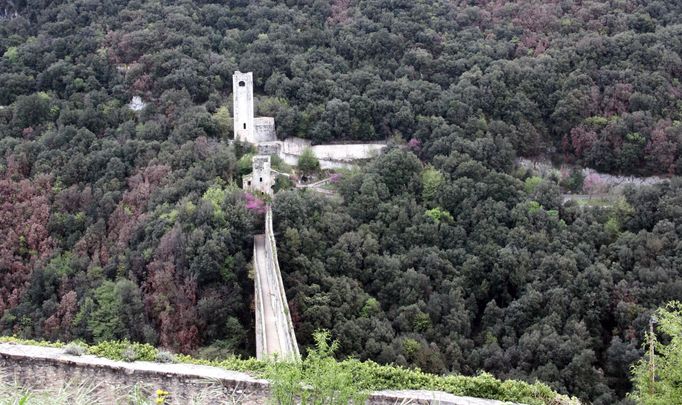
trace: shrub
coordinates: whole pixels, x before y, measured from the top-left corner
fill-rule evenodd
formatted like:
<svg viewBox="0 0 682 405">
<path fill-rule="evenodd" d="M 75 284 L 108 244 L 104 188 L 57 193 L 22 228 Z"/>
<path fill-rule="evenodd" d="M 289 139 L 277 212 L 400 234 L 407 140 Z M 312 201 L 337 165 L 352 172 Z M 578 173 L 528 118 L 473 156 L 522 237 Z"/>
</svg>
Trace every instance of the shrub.
<svg viewBox="0 0 682 405">
<path fill-rule="evenodd" d="M 542 178 L 537 176 L 533 176 L 526 179 L 524 183 L 524 188 L 527 194 L 531 194 L 538 186 L 542 181 Z"/>
<path fill-rule="evenodd" d="M 159 363 L 175 363 L 178 361 L 177 360 L 174 354 L 167 351 L 158 351 L 155 361 Z"/>
<path fill-rule="evenodd" d="M 152 346 L 147 344 L 133 343 L 126 341 L 106 341 L 90 347 L 89 352 L 91 354 L 115 360 L 124 361 L 133 361 L 137 360 L 146 361 L 154 361 L 157 356 L 158 350 Z"/>
<path fill-rule="evenodd" d="M 315 155 L 311 148 L 306 148 L 299 157 L 298 162 L 298 167 L 303 174 L 311 174 L 317 172 L 320 168 L 320 163 L 318 159 Z"/>
<path fill-rule="evenodd" d="M 128 362 L 132 362 L 138 359 L 138 355 L 135 350 L 131 347 L 128 347 L 122 351 L 121 356 L 124 361 Z"/>
<path fill-rule="evenodd" d="M 276 403 L 285 404 L 295 403 L 308 404 L 333 404 L 364 403 L 368 396 L 368 392 L 360 387 L 360 380 L 352 372 L 334 359 L 333 354 L 338 348 L 338 341 L 329 342 L 329 332 L 318 331 L 314 333 L 315 348 L 309 349 L 307 357 L 303 361 L 293 362 L 272 362 L 267 369 L 265 374 L 272 382 L 271 392 Z"/>
<path fill-rule="evenodd" d="M 71 342 L 73 343 L 70 343 L 64 347 L 64 353 L 67 354 L 75 356 L 80 356 L 86 353 L 88 348 L 81 344 L 75 342 Z"/>
</svg>

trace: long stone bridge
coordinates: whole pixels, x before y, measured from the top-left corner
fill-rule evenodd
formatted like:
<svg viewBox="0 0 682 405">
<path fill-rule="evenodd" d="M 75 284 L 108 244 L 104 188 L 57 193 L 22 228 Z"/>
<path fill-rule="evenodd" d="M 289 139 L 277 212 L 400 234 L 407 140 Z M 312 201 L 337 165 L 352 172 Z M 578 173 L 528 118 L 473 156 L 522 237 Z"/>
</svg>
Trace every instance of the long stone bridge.
<svg viewBox="0 0 682 405">
<path fill-rule="evenodd" d="M 300 355 L 292 323 L 277 257 L 277 251 L 272 222 L 272 211 L 268 205 L 265 218 L 265 234 L 255 235 L 254 240 L 254 257 L 253 261 L 255 273 L 255 303 L 256 339 L 257 359 L 263 359 L 273 358 L 291 360 L 300 360 Z"/>
</svg>

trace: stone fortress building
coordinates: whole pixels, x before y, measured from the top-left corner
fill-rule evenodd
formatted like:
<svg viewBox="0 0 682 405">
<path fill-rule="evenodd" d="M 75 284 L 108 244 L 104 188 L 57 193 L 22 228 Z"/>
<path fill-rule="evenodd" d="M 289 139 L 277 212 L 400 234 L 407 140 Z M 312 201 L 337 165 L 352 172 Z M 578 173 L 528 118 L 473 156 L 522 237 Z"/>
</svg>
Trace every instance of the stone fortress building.
<svg viewBox="0 0 682 405">
<path fill-rule="evenodd" d="M 347 167 L 355 160 L 371 158 L 386 147 L 386 143 L 351 143 L 313 146 L 309 140 L 297 138 L 289 138 L 282 141 L 277 140 L 275 121 L 274 117 L 254 117 L 254 110 L 253 73 L 236 71 L 233 75 L 233 112 L 234 140 L 256 145 L 259 154 L 253 158 L 253 173 L 243 177 L 243 185 L 244 189 L 272 194 L 272 187 L 277 176 L 283 174 L 271 169 L 270 164 L 270 155 L 276 155 L 289 164 L 296 164 L 299 156 L 309 147 L 319 159 L 322 169 L 330 168 Z"/>
<path fill-rule="evenodd" d="M 251 72 L 243 73 L 238 71 L 233 74 L 233 115 L 234 133 L 235 139 L 244 142 L 254 143 L 255 139 L 254 118 L 253 83 L 253 76 Z"/>
<path fill-rule="evenodd" d="M 243 189 L 261 192 L 269 195 L 272 194 L 272 188 L 274 185 L 276 176 L 278 175 L 278 172 L 271 170 L 271 159 L 269 155 L 258 155 L 253 157 L 252 164 L 253 170 L 250 174 L 243 176 L 242 183 Z"/>
<path fill-rule="evenodd" d="M 233 74 L 233 106 L 234 110 L 233 115 L 235 139 L 244 142 L 254 144 L 258 144 L 264 142 L 276 141 L 275 122 L 273 117 L 254 117 L 254 110 L 253 76 L 252 72 L 244 73 L 238 71 Z"/>
</svg>

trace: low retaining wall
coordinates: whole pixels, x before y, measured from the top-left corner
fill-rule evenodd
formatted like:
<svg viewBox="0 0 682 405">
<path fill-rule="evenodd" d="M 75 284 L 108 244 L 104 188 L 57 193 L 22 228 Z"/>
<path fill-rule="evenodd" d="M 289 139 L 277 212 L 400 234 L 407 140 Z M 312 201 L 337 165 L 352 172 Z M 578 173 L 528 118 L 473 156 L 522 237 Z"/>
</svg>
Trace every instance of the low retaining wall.
<svg viewBox="0 0 682 405">
<path fill-rule="evenodd" d="M 0 378 L 10 383 L 16 383 L 39 390 L 52 388 L 59 389 L 70 383 L 73 388 L 81 381 L 91 384 L 103 404 L 115 403 L 137 386 L 150 393 L 160 388 L 171 393 L 165 404 L 186 404 L 191 402 L 201 404 L 227 403 L 232 404 L 267 404 L 269 397 L 269 383 L 265 380 L 255 378 L 244 373 L 225 370 L 221 368 L 186 364 L 163 364 L 148 362 L 119 362 L 88 355 L 74 356 L 64 354 L 63 349 L 2 343 L 0 347 Z M 456 396 L 442 392 L 424 391 L 382 391 L 371 394 L 367 404 L 428 404 L 451 405 L 502 405 L 501 401 Z"/>
<path fill-rule="evenodd" d="M 91 384 L 94 392 L 105 404 L 115 403 L 137 388 L 152 394 L 158 389 L 162 389 L 170 393 L 170 399 L 165 403 L 186 404 L 201 398 L 253 404 L 266 404 L 269 394 L 268 381 L 254 378 L 244 373 L 230 371 L 215 367 L 184 364 L 164 364 L 140 361 L 131 363 L 109 360 L 89 355 L 73 356 L 64 354 L 62 349 L 10 344 L 0 344 L 0 377 L 10 383 L 14 382 L 37 390 L 48 389 L 58 390 L 69 383 L 75 390 L 80 383 Z"/>
</svg>

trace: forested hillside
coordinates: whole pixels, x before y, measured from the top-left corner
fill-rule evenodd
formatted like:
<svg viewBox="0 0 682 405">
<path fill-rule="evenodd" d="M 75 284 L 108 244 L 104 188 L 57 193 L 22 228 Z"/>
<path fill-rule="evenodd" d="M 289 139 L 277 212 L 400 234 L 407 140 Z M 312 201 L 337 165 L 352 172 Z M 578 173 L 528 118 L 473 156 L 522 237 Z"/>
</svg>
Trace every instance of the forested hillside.
<svg viewBox="0 0 682 405">
<path fill-rule="evenodd" d="M 442 1 L 384 0 L 284 1 L 12 0 L 0 4 L 0 333 L 51 339 L 96 341 L 127 338 L 186 352 L 254 354 L 251 280 L 248 276 L 253 233 L 262 227 L 259 206 L 235 186 L 248 168 L 242 145 L 230 145 L 232 71 L 253 71 L 260 114 L 275 117 L 279 137 L 300 136 L 317 142 L 390 139 L 394 147 L 363 169 L 343 176 L 337 184 L 341 199 L 327 199 L 310 192 L 283 191 L 275 198 L 274 209 L 281 264 L 299 342 L 309 345 L 314 328 L 328 328 L 341 342 L 341 354 L 420 367 L 428 371 L 470 373 L 485 370 L 504 378 L 539 379 L 562 391 L 605 405 L 621 400 L 630 388 L 628 368 L 641 354 L 642 336 L 652 310 L 669 299 L 682 299 L 682 184 L 676 177 L 668 184 L 628 191 L 625 199 L 607 208 L 587 209 L 562 202 L 558 184 L 550 179 L 524 183 L 526 174 L 513 169 L 515 156 L 543 156 L 612 173 L 677 175 L 682 173 L 682 59 L 682 3 L 674 0 L 570 1 Z M 141 112 L 132 112 L 127 105 L 134 95 L 148 103 Z"/>
</svg>

